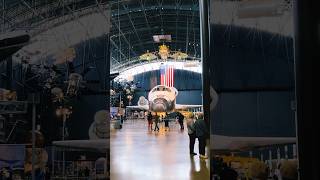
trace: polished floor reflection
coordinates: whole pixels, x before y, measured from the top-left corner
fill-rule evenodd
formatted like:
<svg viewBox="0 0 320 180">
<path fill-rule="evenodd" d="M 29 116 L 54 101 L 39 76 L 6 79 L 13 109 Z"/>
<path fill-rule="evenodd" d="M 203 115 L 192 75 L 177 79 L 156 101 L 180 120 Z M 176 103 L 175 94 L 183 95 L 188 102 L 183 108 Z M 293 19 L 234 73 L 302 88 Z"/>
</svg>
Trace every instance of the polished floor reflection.
<svg viewBox="0 0 320 180">
<path fill-rule="evenodd" d="M 111 130 L 111 178 L 113 180 L 194 180 L 209 180 L 209 160 L 200 160 L 198 155 L 190 158 L 188 147 L 189 140 L 188 139 L 187 131 L 180 131 L 178 125 L 174 123 L 171 123 L 171 131 L 165 131 L 162 123 L 159 132 L 148 131 L 146 121 L 140 120 L 127 120 L 124 124 L 122 129 L 118 130 Z M 196 140 L 195 151 L 198 154 L 198 143 Z"/>
</svg>

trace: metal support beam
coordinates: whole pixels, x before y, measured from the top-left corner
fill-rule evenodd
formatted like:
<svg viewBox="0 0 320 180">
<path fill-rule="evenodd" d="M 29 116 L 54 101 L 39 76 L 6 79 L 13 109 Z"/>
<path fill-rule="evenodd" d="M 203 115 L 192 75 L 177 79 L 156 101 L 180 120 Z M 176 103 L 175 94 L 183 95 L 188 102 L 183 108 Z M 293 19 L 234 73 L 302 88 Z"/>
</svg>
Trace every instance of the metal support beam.
<svg viewBox="0 0 320 180">
<path fill-rule="evenodd" d="M 176 29 L 176 33 L 175 31 L 176 35 L 176 41 L 178 41 L 178 24 L 180 9 L 181 5 L 181 1 L 180 0 L 176 0 L 175 4 L 176 10 L 176 24 L 175 22 Z M 180 49 L 177 49 L 177 43 L 175 43 L 175 50 L 177 51 Z"/>
<path fill-rule="evenodd" d="M 138 29 L 136 29 L 131 17 L 130 13 L 127 13 L 127 15 L 129 19 L 131 25 L 134 31 L 134 32 L 140 43 L 142 43 L 142 42 L 139 35 L 138 36 L 137 30 Z M 128 9 L 123 3 L 122 5 L 125 10 L 129 10 Z M 141 50 L 144 51 L 145 50 L 143 46 L 140 46 Z"/>
<path fill-rule="evenodd" d="M 29 8 L 35 15 L 40 17 L 42 19 L 46 19 L 41 15 L 32 7 L 24 0 L 20 0 L 23 4 Z"/>
<path fill-rule="evenodd" d="M 127 45 L 128 45 L 129 49 L 131 49 L 135 56 L 137 56 L 137 54 L 133 49 L 131 45 L 125 35 L 122 31 L 120 27 L 117 23 L 111 23 L 116 27 L 117 27 L 119 34 L 121 34 Z M 97 4 L 101 12 L 101 9 L 99 4 L 97 1 Z M 121 52 L 121 49 L 118 50 Z M 119 19 L 119 15 L 118 13 L 118 17 Z M 119 9 L 118 10 L 119 12 Z"/>
<path fill-rule="evenodd" d="M 116 47 L 122 56 L 126 58 L 124 59 L 128 59 L 128 57 L 124 54 L 123 53 L 116 43 L 111 39 L 113 38 L 110 38 L 110 43 L 115 47 Z M 118 60 L 118 62 L 119 62 L 119 61 Z"/>
<path fill-rule="evenodd" d="M 161 26 L 162 31 L 164 27 L 163 26 L 163 15 L 161 14 L 163 14 L 162 10 L 164 9 L 163 6 L 163 1 L 160 2 L 160 0 L 157 0 L 158 5 L 160 9 L 160 12 Z"/>
<path fill-rule="evenodd" d="M 129 48 L 131 49 L 135 56 L 137 56 L 137 54 L 133 49 L 131 45 L 123 32 L 120 28 L 118 24 L 117 23 L 113 23 L 114 26 L 115 24 L 115 26 L 118 30 L 122 36 Z"/>
<path fill-rule="evenodd" d="M 143 0 L 138 1 L 140 2 L 140 6 L 142 7 L 144 15 L 145 20 L 147 25 L 148 31 L 151 37 L 153 34 L 151 31 L 151 27 L 146 14 L 146 10 L 144 5 L 142 1 Z M 157 50 L 157 49 L 154 43 L 153 42 L 154 50 L 154 51 Z"/>
<path fill-rule="evenodd" d="M 0 16 L 0 17 L 3 21 L 2 26 L 3 24 L 3 28 L 5 28 L 5 22 L 8 22 L 10 25 L 14 25 L 14 22 L 6 18 L 5 18 L 4 14 L 3 16 Z"/>
<path fill-rule="evenodd" d="M 35 94 L 32 94 L 32 180 L 35 180 L 35 171 L 36 155 L 36 137 L 35 133 L 36 127 L 36 105 Z"/>
<path fill-rule="evenodd" d="M 144 33 L 144 31 L 149 31 L 151 30 L 159 32 L 160 29 L 161 31 L 161 27 L 160 27 L 154 26 L 156 27 L 148 28 L 149 27 L 141 28 L 137 29 L 137 32 L 142 33 Z M 175 33 L 174 32 L 176 29 L 181 31 L 185 30 L 185 27 L 179 26 L 177 28 L 174 26 L 168 26 L 170 27 L 166 27 L 167 32 L 171 33 Z M 193 32 L 196 31 L 199 31 L 198 28 L 193 27 L 187 27 L 190 29 L 188 30 L 193 30 Z M 130 31 L 129 31 L 125 30 L 126 32 L 123 34 L 128 35 L 135 33 Z M 120 35 L 116 34 L 112 34 L 111 38 L 116 38 Z M 192 32 L 187 31 L 186 33 L 181 33 L 180 31 L 180 35 L 184 35 L 189 33 L 190 35 Z M 193 24 L 191 23 L 192 24 L 188 23 L 190 24 L 187 26 L 189 26 Z M 143 25 L 141 24 L 135 24 L 138 25 Z M 150 36 L 151 37 L 152 37 L 151 33 Z M 168 22 L 170 21 L 165 21 Z M 171 22 L 174 23 L 176 22 Z M 153 38 L 148 38 L 151 39 Z M 129 30 L 129 28 L 127 29 Z M 192 34 L 193 35 L 195 33 Z M 142 40 L 143 42 L 143 39 Z"/>
</svg>

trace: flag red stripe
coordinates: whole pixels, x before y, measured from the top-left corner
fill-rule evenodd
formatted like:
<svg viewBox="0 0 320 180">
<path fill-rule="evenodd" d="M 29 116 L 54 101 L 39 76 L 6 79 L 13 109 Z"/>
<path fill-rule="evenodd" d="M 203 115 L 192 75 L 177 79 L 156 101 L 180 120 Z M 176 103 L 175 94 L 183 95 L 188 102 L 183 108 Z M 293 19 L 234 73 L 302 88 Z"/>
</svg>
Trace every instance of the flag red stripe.
<svg viewBox="0 0 320 180">
<path fill-rule="evenodd" d="M 165 68 L 161 70 L 160 79 L 160 81 L 161 85 L 165 85 L 170 87 L 174 87 L 174 67 L 172 65 L 168 65 L 164 67 Z"/>
<path fill-rule="evenodd" d="M 164 79 L 163 75 L 161 75 L 161 79 L 160 82 L 161 80 L 161 85 L 164 85 Z"/>
<path fill-rule="evenodd" d="M 174 88 L 174 68 L 172 71 L 172 78 L 173 76 L 172 81 L 172 85 Z"/>
<path fill-rule="evenodd" d="M 171 75 L 170 77 L 171 72 L 170 69 L 170 65 L 168 68 L 168 85 L 170 88 L 171 79 Z"/>
<path fill-rule="evenodd" d="M 167 67 L 166 72 L 166 86 L 168 86 L 169 79 L 168 76 L 169 72 Z"/>
<path fill-rule="evenodd" d="M 171 80 L 171 85 L 173 88 L 173 66 L 171 70 L 172 82 Z"/>
<path fill-rule="evenodd" d="M 172 87 L 172 78 L 173 80 L 172 73 L 172 67 L 170 67 L 170 87 Z"/>
<path fill-rule="evenodd" d="M 171 67 L 171 87 L 173 87 L 173 67 Z"/>
<path fill-rule="evenodd" d="M 172 81 L 171 73 L 171 68 L 172 70 L 171 65 L 169 71 L 170 75 L 169 73 L 170 82 L 169 87 L 171 87 L 171 79 Z"/>
</svg>

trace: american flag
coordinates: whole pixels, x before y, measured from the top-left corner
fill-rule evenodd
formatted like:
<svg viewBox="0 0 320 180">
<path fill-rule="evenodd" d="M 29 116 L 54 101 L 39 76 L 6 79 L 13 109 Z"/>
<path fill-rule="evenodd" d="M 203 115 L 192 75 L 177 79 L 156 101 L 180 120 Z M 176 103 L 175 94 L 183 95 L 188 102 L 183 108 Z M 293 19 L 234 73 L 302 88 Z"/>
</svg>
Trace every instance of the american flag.
<svg viewBox="0 0 320 180">
<path fill-rule="evenodd" d="M 165 85 L 169 87 L 173 87 L 174 85 L 174 66 L 172 65 L 166 65 L 162 64 L 160 67 L 160 79 L 161 85 Z"/>
</svg>

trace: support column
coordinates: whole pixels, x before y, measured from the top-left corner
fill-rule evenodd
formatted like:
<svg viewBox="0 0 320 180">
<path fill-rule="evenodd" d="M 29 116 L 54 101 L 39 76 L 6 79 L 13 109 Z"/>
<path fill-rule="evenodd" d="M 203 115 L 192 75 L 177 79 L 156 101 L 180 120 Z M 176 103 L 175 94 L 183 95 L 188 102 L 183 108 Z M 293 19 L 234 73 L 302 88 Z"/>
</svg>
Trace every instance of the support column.
<svg viewBox="0 0 320 180">
<path fill-rule="evenodd" d="M 202 100 L 204 115 L 204 119 L 206 122 L 208 126 L 209 129 L 210 127 L 210 113 L 210 101 L 209 103 L 210 95 L 210 88 L 209 75 L 210 77 L 209 70 L 209 63 L 208 65 L 209 57 L 209 24 L 208 11 L 209 5 L 208 0 L 200 0 L 199 2 L 200 18 L 201 48 L 201 52 L 202 72 Z"/>
<path fill-rule="evenodd" d="M 35 162 L 36 158 L 35 160 L 36 152 L 36 137 L 35 133 L 36 127 L 35 129 L 36 125 L 36 103 L 35 96 L 37 95 L 33 94 L 32 95 L 32 180 L 35 180 Z"/>
<path fill-rule="evenodd" d="M 6 77 L 7 75 L 6 87 L 7 89 L 12 90 L 13 73 L 13 69 L 12 56 L 11 56 L 7 58 L 6 63 Z"/>
<path fill-rule="evenodd" d="M 318 77 L 312 73 L 312 69 L 314 66 L 312 61 L 319 60 L 320 27 L 319 8 L 316 4 L 317 1 L 295 0 L 294 3 L 294 19 L 295 31 L 294 35 L 295 45 L 295 72 L 296 94 L 296 123 L 298 142 L 299 175 L 300 180 L 313 180 L 320 179 L 319 172 L 319 154 L 318 150 L 319 144 L 319 125 L 318 118 L 313 117 L 312 112 L 312 78 Z"/>
</svg>

